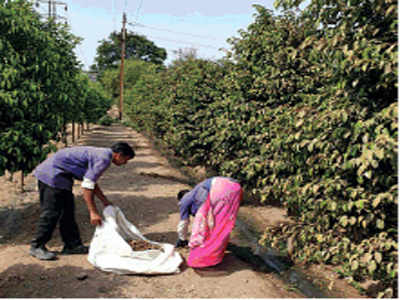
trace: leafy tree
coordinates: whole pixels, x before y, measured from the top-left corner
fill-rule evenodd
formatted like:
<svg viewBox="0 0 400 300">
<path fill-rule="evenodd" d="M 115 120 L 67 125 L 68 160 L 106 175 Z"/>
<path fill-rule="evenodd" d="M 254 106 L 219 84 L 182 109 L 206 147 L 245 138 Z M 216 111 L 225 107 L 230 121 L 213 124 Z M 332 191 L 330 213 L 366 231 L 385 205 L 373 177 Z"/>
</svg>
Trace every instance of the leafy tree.
<svg viewBox="0 0 400 300">
<path fill-rule="evenodd" d="M 60 139 L 60 132 L 66 124 L 72 121 L 81 122 L 86 121 L 93 122 L 100 118 L 105 112 L 110 104 L 99 86 L 93 85 L 82 75 L 78 61 L 73 50 L 80 39 L 71 34 L 66 26 L 41 21 L 38 13 L 33 10 L 29 2 L 21 0 L 0 2 L 0 176 L 7 170 L 11 172 L 22 171 L 27 174 L 54 149 L 51 141 Z"/>
<path fill-rule="evenodd" d="M 166 125 L 169 121 L 165 119 L 165 106 L 162 104 L 167 94 L 168 86 L 166 83 L 168 79 L 166 72 L 160 72 L 157 67 L 157 65 L 151 64 L 147 64 L 147 68 L 136 82 L 134 86 L 129 86 L 126 91 L 126 95 L 124 103 L 124 110 L 132 121 L 135 128 L 143 132 L 150 133 L 157 136 L 161 136 L 164 134 L 167 127 Z"/>
<path fill-rule="evenodd" d="M 125 57 L 127 59 L 136 59 L 154 63 L 155 64 L 162 64 L 167 57 L 166 49 L 158 47 L 144 36 L 139 35 L 132 32 L 126 32 Z M 104 39 L 100 41 L 100 44 L 97 48 L 97 54 L 95 58 L 95 64 L 91 65 L 91 70 L 102 74 L 107 68 L 114 68 L 119 65 L 121 58 L 121 49 L 122 37 L 120 32 L 114 32 L 109 35 L 108 39 Z"/>
<path fill-rule="evenodd" d="M 68 113 L 74 106 L 75 98 L 70 96 L 74 78 L 79 71 L 78 62 L 73 50 L 78 40 L 63 27 L 52 23 L 43 23 L 38 15 L 27 1 L 2 1 L 0 5 L 0 175 L 6 169 L 12 172 L 22 170 L 25 174 L 32 170 L 41 159 L 45 158 L 50 148 L 46 146 L 50 140 L 56 138 L 59 131 L 68 118 Z"/>
<path fill-rule="evenodd" d="M 216 133 L 215 129 L 214 118 L 220 112 L 211 108 L 212 103 L 217 102 L 222 98 L 221 84 L 224 77 L 229 69 L 224 62 L 215 62 L 197 58 L 189 52 L 189 55 L 182 55 L 165 70 L 161 71 L 154 69 L 149 69 L 129 92 L 125 99 L 128 106 L 126 111 L 139 130 L 147 131 L 160 138 L 173 147 L 173 151 L 186 159 L 188 164 L 195 165 L 206 163 L 210 155 L 211 143 Z"/>
<path fill-rule="evenodd" d="M 131 59 L 125 60 L 124 69 L 124 85 L 127 91 L 128 90 L 133 87 L 142 75 L 147 72 L 153 64 L 155 70 L 159 70 L 163 68 L 162 66 L 136 59 Z M 112 98 L 115 98 L 119 96 L 120 78 L 120 70 L 118 69 L 110 68 L 106 69 L 100 79 L 100 80 L 103 85 L 108 96 Z"/>
<path fill-rule="evenodd" d="M 87 122 L 96 123 L 104 116 L 105 116 L 108 110 L 110 109 L 112 101 L 111 98 L 106 95 L 106 93 L 100 83 L 96 82 L 93 82 L 86 77 L 83 80 L 87 86 L 86 91 L 87 89 L 87 97 L 85 103 L 84 109 L 85 119 Z"/>
</svg>

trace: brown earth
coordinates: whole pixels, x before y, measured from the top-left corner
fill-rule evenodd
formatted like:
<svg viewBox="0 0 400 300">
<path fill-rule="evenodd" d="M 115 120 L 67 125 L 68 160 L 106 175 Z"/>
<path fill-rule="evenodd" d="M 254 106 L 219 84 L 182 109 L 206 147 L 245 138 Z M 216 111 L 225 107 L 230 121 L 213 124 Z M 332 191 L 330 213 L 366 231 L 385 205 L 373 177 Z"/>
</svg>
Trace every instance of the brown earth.
<svg viewBox="0 0 400 300">
<path fill-rule="evenodd" d="M 261 272 L 228 251 L 215 272 L 198 272 L 188 267 L 184 261 L 179 274 L 150 276 L 142 275 L 119 275 L 98 270 L 89 263 L 86 255 L 59 256 L 56 261 L 41 261 L 29 256 L 29 242 L 33 237 L 39 213 L 38 195 L 35 178 L 29 174 L 25 179 L 25 192 L 20 194 L 17 175 L 11 182 L 8 175 L 0 177 L 0 282 L 0 297 L 11 298 L 305 298 L 296 288 L 284 282 L 274 272 Z M 128 220 L 137 226 L 149 240 L 174 244 L 177 238 L 176 228 L 179 218 L 175 195 L 180 189 L 189 188 L 193 180 L 179 168 L 172 166 L 170 162 L 157 151 L 149 140 L 142 135 L 120 124 L 115 124 L 109 127 L 95 125 L 75 144 L 108 147 L 116 141 L 124 140 L 134 146 L 136 157 L 125 166 L 119 167 L 112 165 L 101 178 L 99 183 L 108 199 L 121 208 Z M 349 286 L 327 267 L 315 266 L 307 271 L 315 281 L 329 291 L 333 297 L 354 298 L 362 297 L 357 291 Z M 260 229 L 265 225 L 288 221 L 282 209 L 270 206 L 244 205 L 240 209 L 239 217 Z M 89 245 L 95 229 L 89 222 L 89 215 L 83 200 L 79 181 L 73 186 L 76 199 L 76 215 L 84 244 Z M 61 251 L 63 245 L 57 229 L 47 247 L 53 251 Z M 241 245 L 242 241 L 240 235 L 234 230 L 231 241 L 235 245 Z M 188 254 L 188 249 L 178 249 L 184 260 Z M 198 180 L 206 174 L 198 169 L 196 173 Z M 100 202 L 97 202 L 98 208 L 102 209 Z"/>
</svg>

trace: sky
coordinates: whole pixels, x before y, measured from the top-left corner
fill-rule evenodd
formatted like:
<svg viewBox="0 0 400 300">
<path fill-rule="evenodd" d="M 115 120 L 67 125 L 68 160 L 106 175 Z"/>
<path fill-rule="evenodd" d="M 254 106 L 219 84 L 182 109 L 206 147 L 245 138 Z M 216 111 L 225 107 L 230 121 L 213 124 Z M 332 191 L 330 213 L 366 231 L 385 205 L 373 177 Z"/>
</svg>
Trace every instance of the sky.
<svg viewBox="0 0 400 300">
<path fill-rule="evenodd" d="M 221 58 L 225 56 L 224 49 L 231 49 L 227 39 L 233 37 L 239 37 L 238 30 L 246 30 L 248 25 L 254 22 L 255 8 L 251 5 L 258 4 L 274 11 L 273 4 L 274 0 L 247 1 L 243 0 L 198 0 L 192 1 L 176 0 L 64 0 L 57 0 L 56 11 L 58 16 L 67 21 L 73 34 L 84 39 L 76 49 L 76 54 L 86 70 L 93 64 L 96 51 L 100 41 L 107 38 L 112 31 L 121 31 L 122 25 L 122 15 L 125 11 L 127 18 L 127 30 L 144 36 L 159 47 L 165 48 L 168 54 L 166 64 L 176 59 L 175 50 L 195 48 L 198 57 L 212 60 Z M 32 0 L 39 3 L 38 10 L 45 16 L 48 12 L 48 0 Z"/>
</svg>

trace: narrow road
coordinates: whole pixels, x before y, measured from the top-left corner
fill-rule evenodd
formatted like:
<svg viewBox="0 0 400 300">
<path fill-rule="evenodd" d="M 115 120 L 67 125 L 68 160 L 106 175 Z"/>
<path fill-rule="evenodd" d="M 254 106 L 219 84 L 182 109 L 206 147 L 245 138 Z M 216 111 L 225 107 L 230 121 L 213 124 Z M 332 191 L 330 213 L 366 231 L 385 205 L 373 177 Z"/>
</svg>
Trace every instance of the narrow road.
<svg viewBox="0 0 400 300">
<path fill-rule="evenodd" d="M 94 268 L 87 260 L 86 255 L 61 256 L 55 261 L 45 262 L 36 260 L 28 255 L 29 243 L 34 234 L 39 208 L 37 193 L 34 189 L 35 181 L 31 175 L 26 180 L 29 191 L 16 199 L 17 204 L 11 212 L 16 216 L 13 220 L 14 230 L 6 242 L 0 243 L 0 297 L 15 298 L 130 298 L 298 298 L 303 296 L 293 291 L 271 273 L 261 273 L 253 270 L 252 266 L 242 261 L 228 251 L 217 271 L 209 273 L 196 272 L 182 263 L 180 274 L 151 276 L 139 275 L 125 276 L 103 272 Z M 120 124 L 115 124 L 109 127 L 95 126 L 80 139 L 78 144 L 102 147 L 108 147 L 117 141 L 125 141 L 131 144 L 136 152 L 136 157 L 125 166 L 119 167 L 112 165 L 104 174 L 99 182 L 104 192 L 111 201 L 122 209 L 128 220 L 137 226 L 149 239 L 174 244 L 176 240 L 176 226 L 179 219 L 176 194 L 180 189 L 188 188 L 188 179 L 178 170 L 174 168 L 155 150 L 144 136 Z M 80 191 L 80 183 L 76 182 L 74 188 L 76 199 L 77 218 L 84 243 L 89 244 L 94 231 L 89 222 L 89 216 Z M 61 251 L 62 243 L 57 230 L 48 246 L 52 251 Z M 186 249 L 178 249 L 185 261 L 188 254 Z M 238 243 L 236 238 L 232 243 Z"/>
</svg>

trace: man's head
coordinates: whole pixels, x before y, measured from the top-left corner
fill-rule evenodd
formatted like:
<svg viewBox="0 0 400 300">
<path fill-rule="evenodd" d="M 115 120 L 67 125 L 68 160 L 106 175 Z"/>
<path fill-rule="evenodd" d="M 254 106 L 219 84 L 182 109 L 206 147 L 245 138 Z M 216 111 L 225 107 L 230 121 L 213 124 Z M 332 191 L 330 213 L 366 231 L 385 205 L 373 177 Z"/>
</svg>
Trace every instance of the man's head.
<svg viewBox="0 0 400 300">
<path fill-rule="evenodd" d="M 135 157 L 135 153 L 131 146 L 125 142 L 117 142 L 111 146 L 111 149 L 113 153 L 112 156 L 112 162 L 116 165 L 118 166 L 126 164 L 128 160 L 129 160 Z"/>
</svg>

